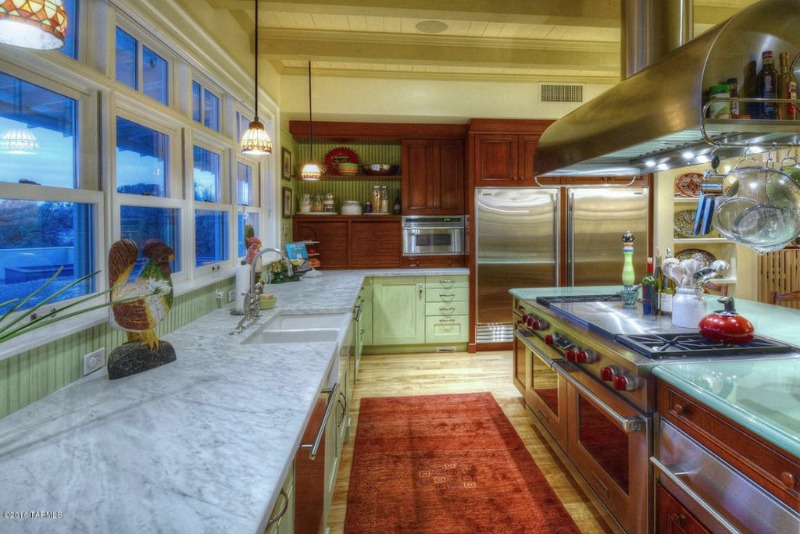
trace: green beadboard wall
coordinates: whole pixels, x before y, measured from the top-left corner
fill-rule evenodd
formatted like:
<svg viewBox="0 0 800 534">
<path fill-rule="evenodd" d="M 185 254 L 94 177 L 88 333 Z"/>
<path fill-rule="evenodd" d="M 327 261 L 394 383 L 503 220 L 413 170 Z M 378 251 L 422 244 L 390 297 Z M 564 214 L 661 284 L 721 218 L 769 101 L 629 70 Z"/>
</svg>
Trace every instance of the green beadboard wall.
<svg viewBox="0 0 800 534">
<path fill-rule="evenodd" d="M 104 323 L 12 357 L 0 362 L 0 418 L 32 403 L 83 377 L 83 358 L 88 353 L 104 347 L 107 354 L 125 341 L 124 333 L 110 327 L 109 323 Z M 219 304 L 215 296 L 216 290 L 221 289 L 224 294 L 233 289 L 233 278 L 175 297 L 173 308 L 157 329 L 158 335 L 164 335 L 218 308 Z"/>
</svg>

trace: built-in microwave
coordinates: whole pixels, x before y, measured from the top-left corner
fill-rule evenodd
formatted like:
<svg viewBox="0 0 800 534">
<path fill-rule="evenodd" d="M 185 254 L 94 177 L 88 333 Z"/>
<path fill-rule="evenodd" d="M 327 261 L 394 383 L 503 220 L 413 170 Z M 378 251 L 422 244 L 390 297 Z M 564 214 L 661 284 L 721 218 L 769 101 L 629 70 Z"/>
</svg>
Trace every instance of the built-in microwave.
<svg viewBox="0 0 800 534">
<path fill-rule="evenodd" d="M 419 215 L 417 216 L 403 216 L 402 221 L 403 256 L 450 254 L 464 254 L 464 240 L 465 216 L 431 216 Z"/>
</svg>

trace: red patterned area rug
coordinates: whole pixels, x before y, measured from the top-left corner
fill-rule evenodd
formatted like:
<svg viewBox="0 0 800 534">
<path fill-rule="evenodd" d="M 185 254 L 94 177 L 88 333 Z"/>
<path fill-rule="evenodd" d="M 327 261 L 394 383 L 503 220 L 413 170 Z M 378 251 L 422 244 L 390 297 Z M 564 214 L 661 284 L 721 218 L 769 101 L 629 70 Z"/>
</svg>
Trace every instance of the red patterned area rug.
<svg viewBox="0 0 800 534">
<path fill-rule="evenodd" d="M 362 398 L 355 441 L 344 531 L 351 534 L 372 533 L 577 533 L 579 529 L 556 496 L 491 393 L 374 398 Z"/>
</svg>

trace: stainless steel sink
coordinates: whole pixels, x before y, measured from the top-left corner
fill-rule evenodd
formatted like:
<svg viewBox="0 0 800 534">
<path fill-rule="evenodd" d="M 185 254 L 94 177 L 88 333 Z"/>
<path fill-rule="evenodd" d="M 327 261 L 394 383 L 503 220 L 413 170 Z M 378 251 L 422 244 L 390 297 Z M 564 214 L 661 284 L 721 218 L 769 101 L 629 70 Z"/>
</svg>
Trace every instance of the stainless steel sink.
<svg viewBox="0 0 800 534">
<path fill-rule="evenodd" d="M 254 329 L 252 333 L 242 342 L 246 344 L 322 342 L 336 342 L 346 330 L 351 319 L 351 314 L 347 312 L 327 313 L 299 313 L 279 312 L 262 325 Z"/>
</svg>

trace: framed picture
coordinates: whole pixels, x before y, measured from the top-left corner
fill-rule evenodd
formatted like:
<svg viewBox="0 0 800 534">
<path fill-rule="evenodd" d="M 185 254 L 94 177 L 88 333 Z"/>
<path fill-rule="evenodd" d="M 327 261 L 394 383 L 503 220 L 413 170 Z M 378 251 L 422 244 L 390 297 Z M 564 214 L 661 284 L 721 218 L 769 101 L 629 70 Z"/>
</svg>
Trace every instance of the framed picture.
<svg viewBox="0 0 800 534">
<path fill-rule="evenodd" d="M 282 146 L 282 179 L 287 180 L 291 180 L 292 168 L 292 153 L 286 148 Z"/>
<path fill-rule="evenodd" d="M 292 216 L 292 189 L 287 187 L 283 187 L 282 190 L 283 195 L 282 208 L 282 218 L 288 218 Z"/>
</svg>

